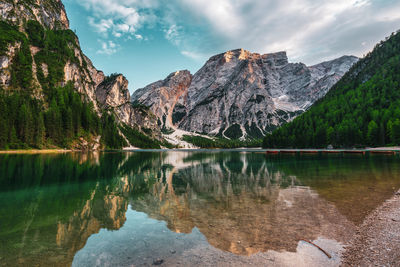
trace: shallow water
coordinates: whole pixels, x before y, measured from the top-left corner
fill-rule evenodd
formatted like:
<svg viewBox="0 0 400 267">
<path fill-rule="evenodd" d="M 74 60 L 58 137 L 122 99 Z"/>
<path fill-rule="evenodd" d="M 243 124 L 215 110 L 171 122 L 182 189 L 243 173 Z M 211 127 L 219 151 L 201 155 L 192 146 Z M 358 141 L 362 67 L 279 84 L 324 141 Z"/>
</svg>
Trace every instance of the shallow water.
<svg viewBox="0 0 400 267">
<path fill-rule="evenodd" d="M 300 240 L 329 240 L 323 244 L 333 253 L 332 265 L 336 265 L 341 245 L 346 243 L 358 224 L 373 210 L 400 188 L 400 156 L 316 155 L 293 156 L 289 155 L 267 155 L 263 153 L 238 151 L 157 151 L 153 152 L 77 153 L 25 155 L 0 155 L 0 266 L 113 266 L 150 265 L 155 264 L 174 265 L 215 264 L 230 263 L 234 265 L 257 263 L 285 264 L 287 258 L 293 260 L 308 252 Z"/>
</svg>

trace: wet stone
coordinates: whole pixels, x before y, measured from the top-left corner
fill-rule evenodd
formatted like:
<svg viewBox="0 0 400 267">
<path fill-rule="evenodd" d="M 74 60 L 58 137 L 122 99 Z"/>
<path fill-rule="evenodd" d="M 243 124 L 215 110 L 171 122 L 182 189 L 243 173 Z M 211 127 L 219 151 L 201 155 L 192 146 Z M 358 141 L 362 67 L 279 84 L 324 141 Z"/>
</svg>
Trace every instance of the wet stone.
<svg viewBox="0 0 400 267">
<path fill-rule="evenodd" d="M 153 261 L 153 265 L 159 265 L 163 264 L 164 260 L 162 259 L 157 259 Z"/>
</svg>

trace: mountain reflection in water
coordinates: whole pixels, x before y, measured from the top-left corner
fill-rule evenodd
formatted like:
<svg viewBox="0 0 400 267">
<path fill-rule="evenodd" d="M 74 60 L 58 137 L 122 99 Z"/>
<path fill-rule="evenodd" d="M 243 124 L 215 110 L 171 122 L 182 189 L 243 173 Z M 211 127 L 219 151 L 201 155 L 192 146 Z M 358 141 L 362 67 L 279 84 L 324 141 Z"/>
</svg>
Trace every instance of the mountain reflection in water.
<svg viewBox="0 0 400 267">
<path fill-rule="evenodd" d="M 40 155 L 0 155 L 0 265 L 25 265 L 70 266 L 79 251 L 84 252 L 88 239 L 96 234 L 109 238 L 103 230 L 120 230 L 122 226 L 132 227 L 131 232 L 146 225 L 143 235 L 148 233 L 143 242 L 131 241 L 138 256 L 142 251 L 151 250 L 152 241 L 169 243 L 176 233 L 184 234 L 182 240 L 193 246 L 198 238 L 220 250 L 239 255 L 250 255 L 271 250 L 295 252 L 300 239 L 314 240 L 322 236 L 344 243 L 365 216 L 393 194 L 400 186 L 400 158 L 393 156 L 267 156 L 261 153 L 229 152 L 192 152 L 170 151 L 165 152 L 140 152 L 44 154 Z M 161 229 L 157 237 L 150 234 L 154 230 Z M 157 223 L 153 219 L 164 222 L 166 227 Z M 187 245 L 179 247 L 183 250 L 191 247 Z M 185 236 L 194 242 L 184 241 Z M 130 221 L 136 225 L 127 225 Z"/>
</svg>

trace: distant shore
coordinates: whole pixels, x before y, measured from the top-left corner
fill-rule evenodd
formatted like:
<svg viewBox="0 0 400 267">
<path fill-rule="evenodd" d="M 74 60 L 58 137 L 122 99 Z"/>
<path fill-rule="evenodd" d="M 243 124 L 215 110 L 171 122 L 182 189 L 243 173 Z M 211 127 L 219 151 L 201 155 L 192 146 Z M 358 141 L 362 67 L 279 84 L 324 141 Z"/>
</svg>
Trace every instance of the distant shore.
<svg viewBox="0 0 400 267">
<path fill-rule="evenodd" d="M 0 150 L 0 154 L 36 154 L 55 153 L 62 153 L 71 152 L 75 150 L 65 149 L 42 149 L 44 150 L 38 149 L 23 149 L 21 150 Z"/>
<path fill-rule="evenodd" d="M 303 149 L 264 149 L 267 154 L 278 154 L 282 153 L 283 154 L 288 153 L 286 154 L 295 153 L 304 153 L 306 154 L 311 153 L 309 154 L 316 153 L 337 153 L 360 154 L 372 153 L 389 154 L 393 154 L 400 153 L 400 147 L 379 147 L 375 148 L 357 148 L 351 149 L 353 148 L 345 149 L 315 149 L 311 148 Z"/>
<path fill-rule="evenodd" d="M 396 146 L 397 147 L 382 147 L 370 148 L 350 149 L 318 149 L 314 148 L 298 149 L 269 149 L 249 147 L 231 148 L 175 148 L 169 149 L 165 148 L 157 149 L 144 149 L 136 147 L 128 147 L 111 151 L 131 152 L 148 151 L 180 151 L 211 150 L 215 151 L 222 150 L 235 150 L 239 151 L 246 150 L 257 152 L 261 152 L 269 154 L 289 154 L 298 153 L 302 154 L 325 153 L 333 153 L 364 154 L 367 152 L 381 154 L 400 154 L 400 147 Z M 0 150 L 0 154 L 37 154 L 56 153 L 79 152 L 96 152 L 103 151 L 107 152 L 109 150 L 94 150 L 94 151 L 66 149 L 13 149 L 11 150 Z"/>
</svg>

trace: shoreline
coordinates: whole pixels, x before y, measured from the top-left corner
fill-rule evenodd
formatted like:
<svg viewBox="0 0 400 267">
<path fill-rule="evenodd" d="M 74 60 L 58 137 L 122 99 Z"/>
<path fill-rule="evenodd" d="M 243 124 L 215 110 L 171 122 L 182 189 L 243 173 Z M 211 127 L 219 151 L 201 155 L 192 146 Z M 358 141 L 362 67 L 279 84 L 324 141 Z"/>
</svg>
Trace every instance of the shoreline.
<svg viewBox="0 0 400 267">
<path fill-rule="evenodd" d="M 64 149 L 31 149 L 21 150 L 15 149 L 17 150 L 0 150 L 0 154 L 41 154 L 60 153 L 64 153 L 77 151 L 78 150 Z M 80 151 L 79 149 L 78 151 Z"/>
<path fill-rule="evenodd" d="M 399 264 L 400 256 L 400 189 L 391 197 L 364 219 L 363 223 L 358 228 L 352 239 L 343 253 L 341 266 L 395 266 Z"/>
<path fill-rule="evenodd" d="M 400 147 L 395 146 L 397 147 L 384 147 L 368 148 L 350 149 L 352 148 L 346 149 L 318 149 L 314 148 L 300 149 L 263 149 L 266 153 L 271 154 L 278 154 L 282 153 L 283 154 L 288 153 L 286 154 L 295 153 L 311 153 L 309 154 L 316 153 L 342 153 L 355 154 L 376 153 L 382 153 L 393 154 L 400 153 Z"/>
<path fill-rule="evenodd" d="M 85 150 L 63 149 L 22 149 L 4 150 L 0 150 L 0 154 L 36 154 L 57 153 L 80 152 L 103 152 L 114 151 L 127 152 L 138 152 L 145 151 L 143 152 L 172 151 L 241 151 L 249 151 L 261 153 L 272 154 L 316 154 L 320 153 L 325 154 L 337 154 L 341 153 L 348 154 L 364 154 L 368 153 L 375 154 L 383 154 L 400 155 L 400 147 L 380 147 L 374 148 L 352 149 L 315 149 L 311 148 L 303 149 L 266 149 L 258 147 L 256 148 L 251 147 L 229 148 L 174 148 L 146 149 L 135 147 L 127 147 L 119 149 L 111 150 L 106 149 L 100 150 Z"/>
</svg>

